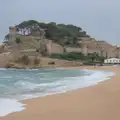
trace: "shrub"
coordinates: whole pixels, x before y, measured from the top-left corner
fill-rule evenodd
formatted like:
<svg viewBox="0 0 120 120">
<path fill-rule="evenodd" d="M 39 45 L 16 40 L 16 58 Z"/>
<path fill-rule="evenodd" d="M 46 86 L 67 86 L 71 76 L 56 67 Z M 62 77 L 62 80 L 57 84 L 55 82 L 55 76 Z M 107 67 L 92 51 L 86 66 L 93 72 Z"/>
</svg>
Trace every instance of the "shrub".
<svg viewBox="0 0 120 120">
<path fill-rule="evenodd" d="M 100 57 L 97 53 L 89 53 L 86 57 L 83 53 L 79 52 L 72 52 L 68 53 L 62 53 L 64 54 L 54 53 L 49 56 L 52 58 L 60 59 L 69 60 L 71 60 L 69 61 L 76 60 L 85 61 L 86 63 L 84 64 L 93 64 L 97 63 L 97 62 L 102 64 L 104 61 L 104 57 Z"/>
<path fill-rule="evenodd" d="M 6 68 L 10 68 L 14 66 L 15 65 L 11 63 L 7 63 L 5 67 Z"/>
<path fill-rule="evenodd" d="M 48 65 L 55 65 L 55 62 L 54 61 L 50 61 L 49 63 L 48 61 Z"/>
<path fill-rule="evenodd" d="M 28 56 L 25 55 L 23 56 L 16 61 L 22 63 L 24 64 L 27 65 L 30 63 L 30 60 Z"/>
<path fill-rule="evenodd" d="M 87 65 L 91 65 L 92 66 L 96 64 L 91 61 L 86 61 L 82 64 Z"/>
<path fill-rule="evenodd" d="M 85 56 L 81 53 L 76 52 L 72 52 L 70 53 L 65 53 L 61 54 L 55 53 L 50 55 L 52 56 L 49 57 L 54 58 L 67 60 L 84 60 L 85 58 Z"/>
<path fill-rule="evenodd" d="M 39 60 L 36 56 L 34 60 L 34 65 L 38 65 L 40 62 L 40 58 Z"/>
<path fill-rule="evenodd" d="M 20 38 L 16 38 L 15 42 L 18 44 L 22 42 Z"/>
</svg>

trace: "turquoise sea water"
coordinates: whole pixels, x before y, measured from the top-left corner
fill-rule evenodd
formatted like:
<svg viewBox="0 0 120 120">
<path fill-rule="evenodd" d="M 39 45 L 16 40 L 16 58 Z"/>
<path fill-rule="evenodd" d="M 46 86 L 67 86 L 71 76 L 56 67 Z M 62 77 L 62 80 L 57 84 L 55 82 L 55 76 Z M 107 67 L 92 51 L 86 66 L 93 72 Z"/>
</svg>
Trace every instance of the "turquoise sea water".
<svg viewBox="0 0 120 120">
<path fill-rule="evenodd" d="M 34 70 L 28 69 L 24 70 L 24 69 L 19 70 L 13 69 L 0 69 L 0 116 L 3 116 L 9 114 L 9 113 L 23 110 L 24 108 L 22 104 L 17 101 L 20 101 L 26 99 L 28 99 L 42 96 L 60 93 L 73 90 L 80 88 L 86 87 L 97 84 L 97 83 L 101 81 L 106 80 L 111 76 L 115 74 L 114 73 L 106 71 L 100 71 L 80 70 L 76 69 L 72 70 L 64 69 L 60 68 L 62 69 L 32 69 Z M 6 103 L 8 107 L 5 107 Z"/>
</svg>

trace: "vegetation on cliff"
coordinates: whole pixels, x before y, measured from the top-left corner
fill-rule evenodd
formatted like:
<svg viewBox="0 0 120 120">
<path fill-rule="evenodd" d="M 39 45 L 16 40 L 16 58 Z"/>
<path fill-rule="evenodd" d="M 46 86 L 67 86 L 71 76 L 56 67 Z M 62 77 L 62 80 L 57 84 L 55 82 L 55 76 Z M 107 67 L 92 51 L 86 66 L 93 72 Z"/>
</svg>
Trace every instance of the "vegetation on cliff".
<svg viewBox="0 0 120 120">
<path fill-rule="evenodd" d="M 37 25 L 41 28 L 45 30 L 45 37 L 48 39 L 50 39 L 57 43 L 58 43 L 63 46 L 77 46 L 77 40 L 78 42 L 81 38 L 82 37 L 90 37 L 86 32 L 82 30 L 83 29 L 79 27 L 71 24 L 65 25 L 67 24 L 57 24 L 54 22 L 47 23 L 43 23 L 33 20 L 28 20 L 30 21 L 25 21 L 21 23 L 18 25 L 16 26 L 20 28 L 28 27 L 32 26 Z"/>
<path fill-rule="evenodd" d="M 96 53 L 89 53 L 86 57 L 83 53 L 79 52 L 72 52 L 68 53 L 60 54 L 57 53 L 51 54 L 50 57 L 53 58 L 61 59 L 73 61 L 71 60 L 77 60 L 80 61 L 78 60 L 83 61 L 86 63 L 103 63 L 103 62 L 105 58 L 102 56 L 100 56 Z"/>
</svg>

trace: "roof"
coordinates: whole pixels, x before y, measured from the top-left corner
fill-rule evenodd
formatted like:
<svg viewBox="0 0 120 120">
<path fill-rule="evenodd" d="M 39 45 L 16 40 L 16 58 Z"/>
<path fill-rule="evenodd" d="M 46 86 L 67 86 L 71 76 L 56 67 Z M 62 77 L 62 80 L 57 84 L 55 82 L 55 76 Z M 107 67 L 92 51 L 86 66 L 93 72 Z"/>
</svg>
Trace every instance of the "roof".
<svg viewBox="0 0 120 120">
<path fill-rule="evenodd" d="M 119 58 L 110 58 L 108 59 L 104 59 L 107 60 L 120 60 Z"/>
</svg>

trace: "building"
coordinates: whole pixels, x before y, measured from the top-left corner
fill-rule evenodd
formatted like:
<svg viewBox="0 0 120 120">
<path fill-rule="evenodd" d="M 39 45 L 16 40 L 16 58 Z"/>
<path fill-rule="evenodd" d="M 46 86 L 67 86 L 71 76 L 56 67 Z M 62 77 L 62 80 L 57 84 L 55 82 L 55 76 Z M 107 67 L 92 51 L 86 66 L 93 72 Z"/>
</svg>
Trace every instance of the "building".
<svg viewBox="0 0 120 120">
<path fill-rule="evenodd" d="M 19 28 L 15 26 L 13 27 L 9 27 L 9 34 L 17 34 L 25 36 L 31 35 L 31 28 L 23 27 L 25 28 Z"/>
<path fill-rule="evenodd" d="M 110 59 L 105 59 L 104 62 L 106 64 L 120 64 L 120 59 L 118 58 L 108 58 Z"/>
</svg>

